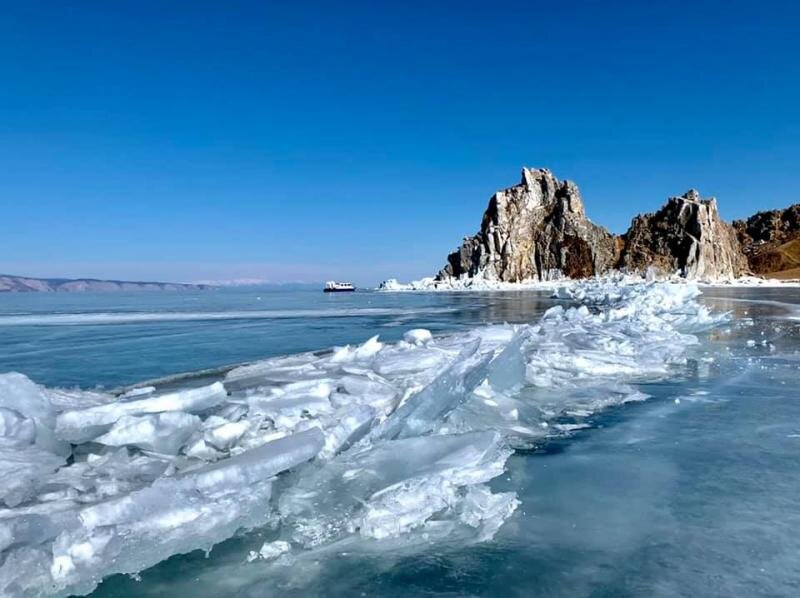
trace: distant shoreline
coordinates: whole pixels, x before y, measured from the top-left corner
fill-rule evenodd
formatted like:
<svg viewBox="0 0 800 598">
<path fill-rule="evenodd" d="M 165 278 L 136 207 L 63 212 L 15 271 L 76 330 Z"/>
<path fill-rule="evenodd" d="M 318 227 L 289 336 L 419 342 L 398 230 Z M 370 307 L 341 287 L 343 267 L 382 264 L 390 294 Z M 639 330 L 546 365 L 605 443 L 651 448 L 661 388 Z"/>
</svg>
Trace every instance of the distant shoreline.
<svg viewBox="0 0 800 598">
<path fill-rule="evenodd" d="M 0 274 L 0 293 L 74 292 L 115 292 L 138 291 L 184 291 L 207 290 L 217 288 L 213 285 L 203 284 L 139 281 L 108 280 L 89 278 L 40 278 Z"/>
</svg>

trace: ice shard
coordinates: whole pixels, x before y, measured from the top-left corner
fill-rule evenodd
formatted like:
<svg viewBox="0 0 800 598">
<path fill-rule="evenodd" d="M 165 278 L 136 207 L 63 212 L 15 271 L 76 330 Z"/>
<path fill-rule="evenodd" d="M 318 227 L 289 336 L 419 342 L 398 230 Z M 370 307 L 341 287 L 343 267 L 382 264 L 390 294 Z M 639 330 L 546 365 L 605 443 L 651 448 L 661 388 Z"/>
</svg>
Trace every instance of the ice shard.
<svg viewBox="0 0 800 598">
<path fill-rule="evenodd" d="M 322 447 L 324 440 L 320 431 L 315 429 L 272 442 L 237 456 L 172 477 L 161 477 L 150 486 L 121 497 L 76 510 L 68 517 L 60 516 L 60 532 L 52 539 L 55 530 L 37 537 L 28 531 L 29 540 L 52 540 L 51 546 L 34 557 L 26 556 L 24 547 L 10 553 L 0 568 L 0 595 L 27 594 L 61 594 L 90 592 L 102 577 L 115 573 L 132 573 L 153 565 L 174 554 L 209 548 L 237 531 L 266 523 L 270 517 L 271 477 L 313 458 Z M 11 519 L 12 531 L 30 528 L 30 521 Z M 8 566 L 19 558 L 27 561 L 27 567 L 13 570 Z M 52 519 L 43 518 L 39 525 L 46 530 Z"/>
<path fill-rule="evenodd" d="M 454 362 L 432 382 L 422 390 L 412 396 L 393 413 L 372 435 L 373 440 L 379 438 L 386 439 L 414 437 L 431 432 L 451 410 L 467 398 L 468 394 L 482 381 L 486 374 L 488 364 L 491 360 L 491 355 L 483 355 L 477 352 L 481 341 L 476 339 L 461 351 Z"/>
<path fill-rule="evenodd" d="M 174 411 L 184 411 L 190 413 L 197 413 L 219 405 L 227 399 L 227 393 L 222 383 L 217 382 L 211 385 L 135 400 L 115 402 L 78 410 L 67 411 L 57 416 L 56 423 L 56 432 L 59 438 L 75 443 L 90 441 L 107 432 L 114 423 L 124 416 L 129 416 Z"/>
</svg>

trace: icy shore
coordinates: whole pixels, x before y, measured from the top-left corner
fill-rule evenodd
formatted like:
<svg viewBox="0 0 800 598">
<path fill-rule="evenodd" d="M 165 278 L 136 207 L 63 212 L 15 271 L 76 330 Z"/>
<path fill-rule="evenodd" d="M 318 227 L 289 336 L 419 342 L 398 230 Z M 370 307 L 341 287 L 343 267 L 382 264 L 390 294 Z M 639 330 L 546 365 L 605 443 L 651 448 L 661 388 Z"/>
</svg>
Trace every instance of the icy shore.
<svg viewBox="0 0 800 598">
<path fill-rule="evenodd" d="M 425 292 L 486 291 L 549 290 L 553 290 L 569 282 L 563 279 L 558 279 L 551 281 L 545 281 L 531 280 L 513 283 L 485 279 L 481 277 L 463 278 L 452 278 L 444 280 L 437 280 L 433 277 L 427 277 L 404 284 L 394 279 L 388 279 L 380 283 L 377 290 L 385 292 L 421 291 Z"/>
<path fill-rule="evenodd" d="M 489 541 L 520 504 L 513 492 L 495 492 L 490 482 L 502 473 L 511 453 L 580 427 L 594 411 L 647 398 L 630 384 L 669 375 L 698 341 L 694 334 L 718 324 L 727 316 L 712 314 L 696 301 L 697 285 L 623 281 L 609 278 L 552 286 L 565 303 L 549 310 L 541 320 L 527 325 L 495 325 L 435 338 L 426 329 L 409 330 L 401 342 L 389 345 L 374 337 L 360 345 L 271 359 L 233 369 L 211 385 L 163 392 L 147 386 L 119 397 L 100 392 L 45 388 L 14 372 L 0 376 L 0 474 L 6 482 L 0 489 L 0 596 L 33 596 L 89 593 L 108 574 L 138 572 L 173 555 L 204 549 L 248 529 L 270 527 L 272 539 L 243 556 L 241 567 L 281 565 L 344 542 L 393 546 L 456 536 L 461 543 Z"/>
<path fill-rule="evenodd" d="M 582 283 L 582 279 L 572 280 L 554 276 L 552 280 L 529 280 L 512 283 L 486 279 L 481 276 L 437 280 L 433 277 L 427 277 L 405 283 L 400 282 L 395 279 L 388 279 L 379 284 L 377 290 L 384 292 L 447 292 L 470 291 L 553 291 L 570 285 Z M 720 287 L 793 288 L 800 287 L 800 280 L 785 280 L 745 276 L 739 278 L 712 280 L 698 280 L 692 282 L 701 287 Z M 613 273 L 594 280 L 614 281 L 618 284 L 636 284 L 655 281 L 679 284 L 685 284 L 689 281 L 677 275 L 671 277 L 635 276 L 619 273 Z"/>
</svg>

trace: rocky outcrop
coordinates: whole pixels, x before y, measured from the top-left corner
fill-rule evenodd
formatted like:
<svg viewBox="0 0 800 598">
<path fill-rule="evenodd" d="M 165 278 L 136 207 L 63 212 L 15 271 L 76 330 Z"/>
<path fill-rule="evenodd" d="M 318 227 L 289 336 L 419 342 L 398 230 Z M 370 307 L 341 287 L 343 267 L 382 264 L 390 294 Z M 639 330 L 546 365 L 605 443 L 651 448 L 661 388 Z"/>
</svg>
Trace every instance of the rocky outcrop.
<svg viewBox="0 0 800 598">
<path fill-rule="evenodd" d="M 740 220 L 733 223 L 739 241 L 747 260 L 749 269 L 755 274 L 775 278 L 800 278 L 800 204 L 795 204 L 785 209 L 759 212 L 746 220 Z"/>
<path fill-rule="evenodd" d="M 138 282 L 90 279 L 47 279 L 4 275 L 0 274 L 0 292 L 105 292 L 128 291 L 161 291 L 202 290 L 212 288 L 207 285 L 154 282 Z"/>
<path fill-rule="evenodd" d="M 658 212 L 636 216 L 629 229 L 622 238 L 622 251 L 619 262 L 619 268 L 630 272 L 644 272 L 650 268 L 662 275 L 671 275 L 677 273 L 687 278 L 711 280 L 734 278 L 746 273 L 747 267 L 734 229 L 720 218 L 715 198 L 702 199 L 696 190 L 690 190 L 682 196 L 670 198 Z"/>
<path fill-rule="evenodd" d="M 474 236 L 466 238 L 460 248 L 448 256 L 448 263 L 437 276 L 438 280 L 453 278 L 478 277 L 493 281 L 512 282 L 533 279 L 543 280 L 557 275 L 579 278 L 604 272 L 614 267 L 618 254 L 616 238 L 605 229 L 592 223 L 586 216 L 583 203 L 577 185 L 569 181 L 560 182 L 549 170 L 524 168 L 520 184 L 498 192 L 491 198 L 482 220 L 480 231 Z"/>
<path fill-rule="evenodd" d="M 662 276 L 679 275 L 690 279 L 713 280 L 728 279 L 751 273 L 767 274 L 782 268 L 800 277 L 800 204 L 783 211 L 761 213 L 744 222 L 736 223 L 736 229 L 721 219 L 715 198 L 703 199 L 695 189 L 671 199 L 657 212 L 636 216 L 624 236 L 617 237 L 587 219 L 578 187 L 570 181 L 559 181 L 548 169 L 525 169 L 520 184 L 498 192 L 492 197 L 484 214 L 479 233 L 464 239 L 462 246 L 448 256 L 447 264 L 431 283 L 451 283 L 454 279 L 511 282 L 549 279 L 561 276 L 581 278 L 614 270 L 642 273 L 651 271 Z"/>
</svg>

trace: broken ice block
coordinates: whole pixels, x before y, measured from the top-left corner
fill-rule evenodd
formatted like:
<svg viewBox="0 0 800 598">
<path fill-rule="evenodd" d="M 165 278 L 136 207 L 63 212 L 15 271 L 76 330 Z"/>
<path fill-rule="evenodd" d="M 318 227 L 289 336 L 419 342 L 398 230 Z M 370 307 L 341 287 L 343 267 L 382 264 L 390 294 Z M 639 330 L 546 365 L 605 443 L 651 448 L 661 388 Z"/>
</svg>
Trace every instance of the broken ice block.
<svg viewBox="0 0 800 598">
<path fill-rule="evenodd" d="M 56 432 L 59 438 L 75 443 L 85 442 L 94 439 L 108 431 L 112 425 L 123 416 L 174 411 L 184 411 L 190 413 L 197 413 L 218 405 L 226 401 L 227 393 L 222 383 L 217 382 L 212 385 L 135 400 L 105 404 L 80 410 L 67 411 L 59 415 L 56 420 Z"/>
</svg>

